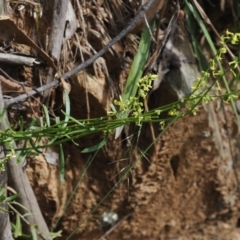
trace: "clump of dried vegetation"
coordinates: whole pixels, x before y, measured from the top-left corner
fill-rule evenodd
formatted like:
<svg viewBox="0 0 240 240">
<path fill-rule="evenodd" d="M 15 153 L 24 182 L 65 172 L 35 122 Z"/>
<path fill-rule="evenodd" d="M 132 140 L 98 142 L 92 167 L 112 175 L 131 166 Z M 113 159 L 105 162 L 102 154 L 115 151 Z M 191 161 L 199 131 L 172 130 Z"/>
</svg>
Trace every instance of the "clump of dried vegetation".
<svg viewBox="0 0 240 240">
<path fill-rule="evenodd" d="M 190 236 L 197 237 L 197 231 L 194 226 L 200 222 L 215 220 L 220 226 L 225 221 L 226 230 L 234 230 L 231 224 L 237 221 L 238 205 L 238 174 L 231 166 L 238 166 L 234 159 L 238 156 L 238 133 L 234 133 L 227 138 L 229 131 L 238 132 L 239 115 L 238 97 L 239 55 L 239 24 L 240 9 L 238 1 L 214 3 L 207 1 L 153 1 L 145 14 L 127 35 L 120 37 L 111 47 L 107 46 L 123 29 L 130 25 L 132 20 L 141 11 L 142 1 L 105 0 L 39 1 L 21 1 L 7 0 L 1 10 L 0 27 L 0 79 L 2 92 L 0 96 L 1 130 L 0 142 L 5 150 L 5 155 L 1 156 L 1 166 L 0 179 L 3 186 L 7 184 L 6 180 L 7 174 L 14 197 L 6 198 L 5 190 L 1 191 L 3 209 L 11 208 L 14 212 L 12 231 L 10 227 L 8 212 L 0 214 L 6 223 L 6 229 L 0 233 L 12 239 L 23 236 L 23 232 L 35 238 L 51 239 L 60 237 L 62 231 L 62 239 L 69 239 L 74 236 L 86 239 L 101 239 L 110 235 L 115 239 L 123 239 L 125 231 L 133 239 L 146 237 L 154 239 L 158 237 Z M 208 237 L 218 235 L 211 223 L 203 232 Z M 138 228 L 149 219 L 154 219 L 145 232 Z M 104 48 L 106 52 L 87 65 L 86 62 Z M 209 190 L 219 206 L 215 208 L 214 203 L 207 195 Z M 192 196 L 193 200 L 184 214 L 184 206 L 188 205 Z M 229 116 L 235 128 L 230 126 L 227 120 Z M 180 120 L 186 117 L 192 125 Z M 224 102 L 229 102 L 232 108 L 225 107 Z M 219 115 L 214 111 L 216 107 L 222 111 Z M 26 216 L 26 212 L 36 212 L 37 216 L 30 214 Z M 197 119 L 190 114 L 197 114 L 201 109 Z M 197 195 L 202 201 L 196 200 L 193 195 Z M 41 167 L 47 172 L 41 174 Z M 163 209 L 168 207 L 169 215 Z M 200 131 L 198 126 L 207 130 Z M 31 184 L 26 176 L 25 167 Z M 229 22 L 229 16 L 235 20 Z M 3 169 L 7 165 L 9 172 Z M 18 197 L 13 193 L 22 193 Z M 154 234 L 154 226 L 158 228 Z M 194 140 L 199 146 L 194 145 Z"/>
</svg>

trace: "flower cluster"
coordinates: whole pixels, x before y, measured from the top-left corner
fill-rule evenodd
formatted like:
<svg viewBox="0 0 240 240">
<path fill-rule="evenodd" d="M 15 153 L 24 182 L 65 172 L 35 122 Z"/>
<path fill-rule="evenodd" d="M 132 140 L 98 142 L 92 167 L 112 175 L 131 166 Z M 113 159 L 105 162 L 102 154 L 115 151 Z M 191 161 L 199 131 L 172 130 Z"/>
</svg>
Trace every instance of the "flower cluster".
<svg viewBox="0 0 240 240">
<path fill-rule="evenodd" d="M 146 98 L 146 97 L 148 93 L 152 88 L 152 82 L 156 79 L 158 75 L 157 75 L 151 74 L 153 75 L 147 75 L 140 79 L 138 84 L 139 90 L 139 96 L 143 97 L 141 98 Z"/>
<path fill-rule="evenodd" d="M 221 88 L 218 79 L 226 74 L 223 70 L 221 63 L 222 59 L 223 59 L 223 55 L 227 53 L 227 48 L 226 44 L 229 43 L 234 44 L 238 44 L 240 41 L 240 33 L 233 33 L 227 30 L 226 34 L 221 37 L 220 47 L 215 57 L 209 61 L 209 70 L 206 72 L 202 71 L 200 77 L 196 79 L 192 87 L 193 93 L 189 98 L 186 104 L 186 109 L 191 111 L 195 115 L 198 110 L 198 106 L 200 102 L 208 103 L 212 101 L 220 94 Z M 233 61 L 229 62 L 230 71 L 233 73 L 233 76 L 236 76 L 235 70 L 239 65 L 239 58 L 235 57 Z M 229 89 L 227 96 L 228 96 L 225 102 L 229 102 L 233 99 L 237 98 L 237 95 L 233 93 Z M 210 75 L 215 79 L 214 83 L 210 84 L 207 80 L 209 79 Z M 208 93 L 211 89 L 213 94 Z M 216 86 L 213 91 L 213 85 Z"/>
<path fill-rule="evenodd" d="M 10 150 L 11 148 L 11 152 L 5 155 L 5 157 L 1 158 L 0 159 L 0 171 L 5 171 L 5 163 L 12 158 L 16 157 L 15 151 L 12 147 L 13 141 L 11 140 L 6 142 L 5 141 L 5 146 L 6 144 L 9 148 Z"/>
<path fill-rule="evenodd" d="M 154 81 L 157 77 L 157 75 L 147 75 L 140 79 L 138 83 L 138 87 L 139 87 L 138 93 L 136 97 L 131 96 L 128 100 L 124 101 L 120 98 L 120 100 L 114 100 L 114 105 L 119 106 L 119 110 L 116 112 L 109 112 L 108 114 L 111 116 L 115 116 L 119 118 L 126 118 L 130 115 L 132 117 L 136 118 L 137 120 L 136 124 L 140 126 L 144 117 L 143 116 L 144 109 L 143 104 L 140 99 L 142 98 L 146 98 L 147 94 L 151 90 L 152 86 L 152 81 Z M 150 122 L 151 117 L 148 117 Z"/>
<path fill-rule="evenodd" d="M 183 99 L 179 102 L 165 108 L 157 109 L 150 113 L 144 113 L 144 108 L 141 99 L 145 99 L 152 87 L 152 83 L 157 77 L 157 75 L 148 75 L 141 78 L 137 84 L 139 88 L 136 96 L 133 96 L 128 99 L 124 101 L 120 98 L 119 102 L 115 99 L 114 104 L 119 107 L 118 110 L 114 108 L 114 111 L 109 113 L 110 116 L 115 116 L 120 119 L 127 119 L 128 117 L 132 117 L 136 119 L 136 123 L 140 126 L 143 121 L 150 121 L 155 117 L 159 120 L 159 116 L 162 111 L 168 111 L 169 115 L 173 117 L 183 117 L 190 112 L 196 115 L 200 103 L 208 103 L 214 100 L 218 96 L 225 96 L 225 102 L 228 102 L 238 97 L 236 94 L 230 91 L 228 84 L 225 77 L 227 71 L 231 71 L 236 78 L 237 75 L 234 70 L 238 68 L 240 60 L 239 57 L 235 57 L 229 64 L 229 70 L 224 71 L 221 63 L 225 54 L 228 52 L 227 43 L 236 44 L 240 43 L 240 33 L 234 33 L 227 31 L 225 35 L 221 37 L 220 47 L 216 54 L 214 58 L 210 59 L 209 64 L 209 69 L 206 71 L 202 71 L 200 77 L 196 79 L 192 87 L 192 94 L 187 98 Z M 224 80 L 226 91 L 225 95 L 222 91 L 219 82 L 220 77 Z M 160 124 L 161 128 L 165 128 L 164 127 L 165 122 L 163 120 Z M 214 78 L 212 82 L 207 81 L 210 77 Z M 182 103 L 184 103 L 186 107 L 182 108 Z"/>
</svg>

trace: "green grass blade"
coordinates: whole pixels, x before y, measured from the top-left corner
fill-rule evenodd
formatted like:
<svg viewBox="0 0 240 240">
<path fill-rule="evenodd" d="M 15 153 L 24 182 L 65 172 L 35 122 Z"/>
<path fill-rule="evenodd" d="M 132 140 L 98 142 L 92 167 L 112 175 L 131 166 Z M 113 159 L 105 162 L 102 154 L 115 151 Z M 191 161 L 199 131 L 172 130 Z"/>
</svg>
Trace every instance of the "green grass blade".
<svg viewBox="0 0 240 240">
<path fill-rule="evenodd" d="M 30 229 L 32 236 L 32 240 L 38 240 L 38 236 L 37 232 L 36 227 L 35 225 L 30 225 Z"/>
<path fill-rule="evenodd" d="M 131 68 L 122 97 L 123 101 L 124 101 L 128 100 L 132 95 L 132 97 L 136 96 L 136 95 L 138 88 L 137 84 L 139 80 L 142 76 L 145 64 L 146 64 L 149 54 L 151 42 L 151 35 L 148 28 L 146 26 L 143 31 L 139 45 L 138 50 L 134 58 Z M 153 19 L 150 23 L 149 25 L 152 31 L 155 25 L 155 19 Z"/>
<path fill-rule="evenodd" d="M 218 53 L 214 43 L 213 42 L 211 37 L 208 32 L 208 31 L 199 15 L 198 11 L 193 7 L 193 5 L 186 0 L 185 1 L 186 5 L 189 10 L 193 15 L 202 31 L 207 41 L 214 56 L 218 55 L 216 54 Z M 227 92 L 229 95 L 231 92 L 228 82 L 227 83 L 226 75 L 224 74 L 221 76 Z M 239 116 L 237 112 L 236 106 L 233 99 L 231 99 L 231 105 L 235 114 L 237 120 L 239 125 L 240 125 L 240 120 Z M 217 62 L 221 71 L 224 72 L 223 67 L 220 61 L 217 58 Z"/>
<path fill-rule="evenodd" d="M 66 109 L 65 114 L 66 112 L 65 117 L 65 125 L 64 123 L 63 127 L 66 127 L 68 123 L 70 114 L 70 100 L 69 95 L 65 90 L 64 93 L 63 92 L 65 99 L 65 105 Z"/>
<path fill-rule="evenodd" d="M 134 58 L 124 90 L 122 97 L 122 100 L 125 101 L 129 99 L 131 97 L 135 97 L 138 89 L 138 82 L 139 80 L 142 76 L 146 62 L 147 62 L 150 50 L 151 40 L 151 34 L 149 31 L 148 27 L 146 26 L 143 31 L 139 45 L 138 50 Z M 118 138 L 122 131 L 124 126 L 121 126 L 116 129 L 115 138 Z M 149 26 L 151 31 L 154 29 L 155 25 L 155 18 L 150 22 Z M 127 111 L 123 114 L 122 118 L 126 118 L 128 115 Z"/>
<path fill-rule="evenodd" d="M 101 142 L 91 147 L 87 148 L 86 148 L 80 152 L 84 153 L 88 153 L 96 151 L 100 149 L 106 144 L 108 138 L 108 134 Z"/>
<path fill-rule="evenodd" d="M 64 153 L 63 149 L 62 144 L 59 144 L 60 154 L 60 181 L 63 182 L 64 182 L 65 168 L 65 162 Z"/>
<path fill-rule="evenodd" d="M 22 226 L 20 217 L 17 213 L 16 218 L 16 223 L 14 233 L 14 238 L 16 238 L 20 236 L 22 236 Z"/>
<path fill-rule="evenodd" d="M 50 118 L 47 107 L 44 105 L 43 104 L 43 108 L 45 115 L 47 126 L 50 127 Z"/>
<path fill-rule="evenodd" d="M 192 13 L 188 7 L 185 7 L 185 10 L 187 17 L 186 17 L 188 29 L 191 34 L 190 34 L 192 45 L 194 52 L 195 53 L 199 63 L 200 70 L 202 70 L 206 71 L 208 68 L 208 64 L 206 59 L 204 55 L 201 50 L 199 42 L 197 38 L 197 22 L 196 22 Z"/>
</svg>

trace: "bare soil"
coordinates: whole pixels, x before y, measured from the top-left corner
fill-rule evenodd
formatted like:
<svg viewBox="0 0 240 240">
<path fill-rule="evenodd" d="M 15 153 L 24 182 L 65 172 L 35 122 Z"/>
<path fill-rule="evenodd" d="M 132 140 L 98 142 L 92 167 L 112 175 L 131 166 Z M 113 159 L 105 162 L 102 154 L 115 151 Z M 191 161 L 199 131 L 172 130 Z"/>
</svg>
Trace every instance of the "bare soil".
<svg viewBox="0 0 240 240">
<path fill-rule="evenodd" d="M 181 240 L 190 239 L 205 239 L 240 240 L 240 228 L 239 210 L 240 206 L 239 189 L 239 176 L 240 137 L 235 116 L 228 104 L 220 108 L 221 102 L 218 100 L 206 106 L 202 106 L 196 116 L 190 115 L 175 122 L 147 152 L 145 158 L 134 146 L 134 138 L 127 142 L 123 133 L 122 138 L 115 140 L 113 136 L 109 136 L 108 144 L 95 155 L 80 153 L 84 148 L 92 146 L 102 141 L 103 134 L 93 135 L 76 140 L 79 146 L 69 142 L 64 145 L 65 163 L 65 182 L 60 182 L 59 166 L 49 164 L 46 160 L 46 151 L 41 155 L 28 158 L 27 173 L 32 186 L 49 227 L 53 227 L 55 231 L 62 230 L 62 237 L 57 239 L 65 240 L 75 231 L 71 239 L 95 240 L 100 239 L 114 240 L 127 239 L 157 239 Z M 129 70 L 129 66 L 136 51 L 136 42 L 137 36 L 132 34 L 125 38 L 123 42 L 117 44 L 115 54 L 107 53 L 104 57 L 109 75 L 100 66 L 96 72 L 92 67 L 70 79 L 71 85 L 71 115 L 76 118 L 81 119 L 104 116 L 113 98 L 111 78 L 122 90 Z M 104 5 L 98 18 L 93 18 L 91 11 L 95 12 L 94 4 L 88 4 L 83 9 L 84 17 L 89 26 L 98 31 L 97 19 L 104 18 Z M 39 98 L 28 101 L 25 119 L 27 124 L 29 118 L 41 116 Z M 141 134 L 138 146 L 140 150 L 145 150 L 153 141 L 148 125 L 145 125 Z M 22 74 L 14 77 L 35 86 L 39 84 L 35 82 L 35 73 L 26 68 L 20 68 Z M 53 90 L 53 102 L 51 106 L 57 115 L 62 104 L 61 90 Z M 89 34 L 88 39 L 90 44 L 98 51 L 104 44 L 96 36 Z M 107 224 L 102 217 L 104 213 L 117 213 L 118 221 Z M 71 40 L 62 48 L 70 55 L 70 51 L 75 54 L 77 44 L 75 40 Z M 78 52 L 75 63 L 68 55 L 61 58 L 66 60 L 66 68 L 71 68 L 81 60 Z M 124 26 L 124 22 L 120 22 L 118 26 L 113 26 L 106 21 L 110 30 L 110 35 L 114 35 Z M 170 101 L 164 93 L 164 89 L 158 93 L 159 105 Z M 126 13 L 126 23 L 131 17 L 128 11 L 134 14 L 137 8 L 135 4 L 133 13 L 127 8 L 121 8 L 122 14 Z M 124 51 L 126 62 L 123 68 L 121 58 L 116 57 L 116 52 L 121 55 Z M 28 23 L 25 27 L 26 32 L 32 32 L 32 26 L 28 27 L 29 22 L 25 16 L 20 16 Z M 40 24 L 40 29 L 47 29 L 43 20 Z M 25 47 L 17 46 L 19 51 L 29 51 Z M 39 39 L 43 39 L 42 30 L 34 34 L 39 35 Z M 156 134 L 160 133 L 159 126 L 154 126 Z M 124 177 L 130 165 L 132 170 Z M 85 173 L 86 167 L 93 158 L 93 160 Z M 130 126 L 132 133 L 138 130 Z M 18 18 L 18 24 L 22 24 L 23 20 Z M 39 72 L 44 75 L 44 68 Z M 51 151 L 58 152 L 57 148 Z M 152 106 L 157 104 L 153 101 Z M 76 10 L 76 0 L 74 5 Z M 67 46 L 71 46 L 71 51 Z"/>
<path fill-rule="evenodd" d="M 197 116 L 189 116 L 176 122 L 160 139 L 156 144 L 157 152 L 150 151 L 148 160 L 141 158 L 126 179 L 114 188 L 112 192 L 78 229 L 72 239 L 99 239 L 111 226 L 101 226 L 101 215 L 105 212 L 118 213 L 120 224 L 104 239 L 239 239 L 239 188 L 237 176 L 239 169 L 238 159 L 239 155 L 239 136 L 234 133 L 235 122 L 229 106 L 225 106 L 225 112 L 229 115 L 228 122 L 223 121 L 221 110 L 217 114 L 217 122 L 213 123 L 218 126 L 221 133 L 221 143 L 224 157 L 220 156 L 219 150 L 216 146 L 215 130 L 209 126 L 209 113 L 202 108 Z M 45 159 L 41 156 L 29 160 L 28 175 L 47 221 L 51 225 L 61 216 L 60 223 L 57 228 L 63 230 L 63 235 L 61 239 L 65 239 L 79 225 L 114 186 L 127 163 L 118 162 L 128 148 L 118 141 L 110 140 L 107 147 L 97 154 L 86 174 L 80 182 L 68 208 L 64 210 L 65 205 L 79 180 L 89 157 L 80 152 L 86 146 L 91 146 L 96 141 L 96 137 L 78 140 L 80 148 L 68 142 L 65 147 L 65 153 L 67 158 L 66 167 L 66 178 L 64 183 L 60 183 L 58 167 L 54 167 L 46 163 Z M 232 155 L 228 154 L 232 148 Z M 124 219 L 129 214 L 128 218 Z"/>
</svg>

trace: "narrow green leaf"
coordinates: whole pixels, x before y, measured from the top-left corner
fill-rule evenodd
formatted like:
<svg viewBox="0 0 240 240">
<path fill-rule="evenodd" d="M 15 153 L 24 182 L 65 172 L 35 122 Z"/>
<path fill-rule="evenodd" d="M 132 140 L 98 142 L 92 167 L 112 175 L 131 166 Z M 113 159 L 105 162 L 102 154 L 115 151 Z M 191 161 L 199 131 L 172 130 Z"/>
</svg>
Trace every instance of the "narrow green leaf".
<svg viewBox="0 0 240 240">
<path fill-rule="evenodd" d="M 192 13 L 200 27 L 207 41 L 214 56 L 218 55 L 217 54 L 217 50 L 213 41 L 207 29 L 199 15 L 198 12 L 192 5 L 189 1 L 185 0 L 186 5 L 191 13 Z M 228 82 L 226 78 L 226 74 L 223 74 L 221 77 L 225 86 L 227 93 L 231 93 Z M 231 100 L 231 105 L 234 111 L 238 123 L 240 126 L 240 118 L 237 112 L 236 106 L 232 98 Z M 217 61 L 219 68 L 224 73 L 222 63 L 218 58 Z"/>
<path fill-rule="evenodd" d="M 14 236 L 16 238 L 20 236 L 22 236 L 22 226 L 20 217 L 17 213 L 16 218 L 16 223 L 15 227 Z"/>
<path fill-rule="evenodd" d="M 26 211 L 29 211 L 26 207 L 19 203 L 15 201 L 13 201 L 12 200 L 11 205 L 15 205 L 20 207 L 21 208 Z M 24 215 L 23 214 L 23 216 L 24 216 Z"/>
<path fill-rule="evenodd" d="M 4 195 L 5 193 L 5 188 L 2 188 L 0 191 L 0 196 Z"/>
<path fill-rule="evenodd" d="M 65 168 L 65 160 L 64 153 L 63 149 L 62 144 L 59 144 L 60 152 L 60 181 L 63 182 L 64 182 Z"/>
<path fill-rule="evenodd" d="M 34 151 L 35 149 L 35 152 L 41 154 L 42 152 L 43 151 L 39 150 L 38 146 L 40 141 L 42 140 L 39 138 L 38 138 L 34 140 L 30 138 L 29 141 L 29 142 L 32 147 Z"/>
<path fill-rule="evenodd" d="M 61 122 L 59 117 L 56 117 L 55 120 L 56 124 L 60 124 Z"/>
<path fill-rule="evenodd" d="M 50 118 L 48 110 L 46 106 L 44 105 L 43 104 L 43 108 L 45 115 L 47 126 L 50 127 Z"/>
<path fill-rule="evenodd" d="M 125 101 L 132 97 L 136 96 L 137 91 L 138 87 L 137 85 L 139 80 L 142 76 L 143 70 L 148 58 L 150 49 L 151 41 L 151 35 L 149 31 L 148 27 L 145 27 L 143 31 L 139 45 L 138 50 L 134 58 L 131 68 L 122 97 L 123 101 Z M 155 25 L 155 19 L 153 19 L 150 23 L 149 25 L 151 30 L 152 31 Z"/>
<path fill-rule="evenodd" d="M 24 125 L 23 118 L 24 117 L 20 116 L 19 123 L 19 129 L 20 127 L 19 131 L 23 131 L 24 129 Z"/>
<path fill-rule="evenodd" d="M 18 156 L 17 161 L 18 164 L 23 160 L 25 159 L 26 155 L 27 154 L 25 150 L 27 147 L 27 141 L 25 140 L 22 148 L 21 149 L 21 150 Z"/>
<path fill-rule="evenodd" d="M 110 107 L 115 114 L 117 111 L 114 105 L 113 105 L 111 102 Z"/>
<path fill-rule="evenodd" d="M 186 5 L 185 10 L 187 16 L 186 21 L 187 19 L 187 25 L 189 30 L 192 43 L 192 45 L 194 52 L 196 55 L 199 62 L 200 69 L 206 71 L 208 68 L 208 63 L 206 59 L 204 54 L 201 49 L 200 46 L 199 42 L 197 38 L 197 34 L 198 28 L 196 20 L 195 20 L 193 15 L 188 6 L 187 7 Z"/>
<path fill-rule="evenodd" d="M 0 211 L 5 213 L 9 212 L 5 209 L 0 207 Z"/>
<path fill-rule="evenodd" d="M 44 126 L 43 117 L 40 117 L 39 119 L 40 125 L 43 129 Z"/>
<path fill-rule="evenodd" d="M 151 40 L 151 35 L 147 26 L 146 26 L 143 31 L 139 45 L 138 50 L 134 58 L 124 90 L 122 97 L 122 100 L 125 101 L 129 99 L 131 97 L 135 97 L 138 89 L 138 84 L 139 80 L 142 76 L 145 64 L 147 62 L 150 50 Z M 123 125 L 117 128 L 116 129 L 115 135 L 115 139 L 118 138 L 121 133 L 123 129 L 124 125 Z M 151 31 L 154 29 L 155 25 L 155 18 L 150 22 L 149 26 Z M 127 118 L 128 114 L 127 110 L 124 114 L 123 112 L 122 118 Z"/>
<path fill-rule="evenodd" d="M 70 118 L 70 100 L 69 95 L 65 90 L 64 92 L 65 102 L 66 112 L 64 113 L 65 117 L 64 123 L 65 122 L 62 127 L 64 127 L 62 128 L 66 127 Z"/>
<path fill-rule="evenodd" d="M 51 240 L 55 239 L 55 238 L 63 236 L 62 235 L 62 230 L 61 230 L 57 232 L 51 232 L 50 234 Z"/>
<path fill-rule="evenodd" d="M 31 235 L 32 233 L 32 239 L 34 240 L 38 240 L 38 234 L 37 236 L 36 226 L 34 225 L 30 225 Z"/>
<path fill-rule="evenodd" d="M 0 123 L 3 117 L 6 112 L 6 107 L 4 107 L 2 113 L 0 113 Z"/>
<path fill-rule="evenodd" d="M 19 195 L 20 194 L 16 194 L 8 197 L 6 197 L 5 201 L 8 202 L 9 202 L 18 197 Z"/>
<path fill-rule="evenodd" d="M 199 26 L 202 30 L 204 35 L 205 36 L 208 43 L 214 56 L 217 54 L 217 51 L 214 43 L 213 42 L 211 37 L 209 33 L 202 20 L 197 11 L 193 6 L 193 5 L 186 0 L 185 1 L 185 2 L 189 10 L 193 15 L 197 22 Z"/>
<path fill-rule="evenodd" d="M 106 144 L 108 137 L 107 135 L 101 142 L 91 147 L 87 148 L 86 148 L 80 152 L 84 153 L 88 153 L 96 151 L 100 149 Z"/>
<path fill-rule="evenodd" d="M 34 126 L 36 122 L 36 119 L 33 118 L 31 121 L 31 122 L 28 127 L 27 130 L 31 130 L 34 129 Z M 41 119 L 42 119 L 42 118 L 41 117 Z"/>
<path fill-rule="evenodd" d="M 70 113 L 70 101 L 69 94 L 65 91 L 64 90 L 65 102 L 66 110 L 65 121 L 68 122 Z"/>
</svg>

